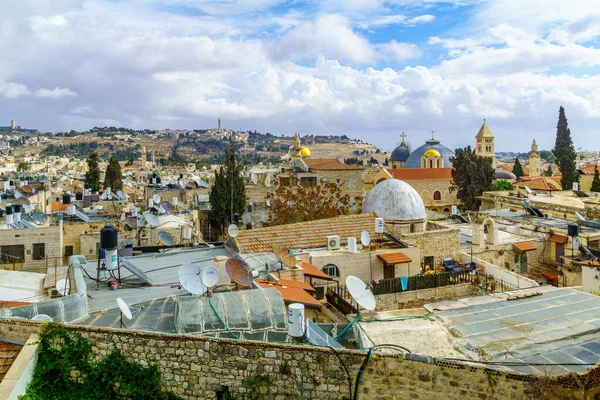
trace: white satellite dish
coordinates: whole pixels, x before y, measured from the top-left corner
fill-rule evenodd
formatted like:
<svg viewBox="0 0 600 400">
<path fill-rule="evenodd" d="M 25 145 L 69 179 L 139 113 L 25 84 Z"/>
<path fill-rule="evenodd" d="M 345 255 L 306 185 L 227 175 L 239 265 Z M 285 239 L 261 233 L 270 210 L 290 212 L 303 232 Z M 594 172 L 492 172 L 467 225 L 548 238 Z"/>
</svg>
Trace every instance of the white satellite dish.
<svg viewBox="0 0 600 400">
<path fill-rule="evenodd" d="M 160 204 L 161 200 L 161 199 L 160 195 L 156 194 L 154 194 L 152 198 L 154 202 L 154 204 Z"/>
<path fill-rule="evenodd" d="M 230 224 L 227 230 L 229 236 L 234 238 L 238 236 L 239 232 L 239 228 L 234 224 Z"/>
<path fill-rule="evenodd" d="M 29 214 L 34 211 L 35 207 L 35 205 L 23 205 L 23 207 L 26 213 L 30 213 Z"/>
<path fill-rule="evenodd" d="M 182 287 L 189 292 L 196 295 L 200 295 L 204 294 L 207 290 L 207 288 L 202 281 L 202 270 L 195 264 L 188 263 L 181 266 L 178 271 L 178 275 L 179 281 Z"/>
<path fill-rule="evenodd" d="M 158 234 L 158 238 L 161 243 L 166 246 L 172 246 L 174 243 L 174 239 L 172 235 L 167 232 L 163 231 L 160 231 Z"/>
<path fill-rule="evenodd" d="M 152 227 L 156 227 L 160 225 L 160 222 L 157 216 L 149 213 L 144 215 L 146 222 Z"/>
<path fill-rule="evenodd" d="M 53 319 L 49 316 L 45 314 L 38 314 L 31 318 L 31 320 L 35 321 L 52 322 L 53 322 Z"/>
<path fill-rule="evenodd" d="M 119 199 L 123 200 L 127 199 L 127 194 L 125 194 L 122 190 L 118 190 L 117 193 L 117 197 L 118 195 Z"/>
<path fill-rule="evenodd" d="M 370 235 L 368 231 L 363 231 L 360 238 L 361 240 L 361 244 L 365 247 L 369 246 L 371 240 Z"/>
<path fill-rule="evenodd" d="M 23 194 L 17 191 L 15 191 L 14 195 L 15 199 L 21 198 L 22 197 L 26 197 Z"/>
<path fill-rule="evenodd" d="M 58 292 L 59 293 L 63 296 L 69 295 L 70 291 L 70 286 L 68 283 L 66 279 L 62 279 L 57 282 L 55 287 Z"/>
<path fill-rule="evenodd" d="M 219 274 L 217 269 L 213 266 L 206 266 L 208 267 L 202 268 L 201 276 L 201 280 L 204 286 L 208 287 L 206 288 L 211 288 L 217 285 L 219 281 Z"/>
<path fill-rule="evenodd" d="M 346 286 L 350 294 L 357 303 L 364 308 L 370 311 L 374 310 L 376 306 L 376 300 L 373 294 L 369 288 L 362 280 L 355 276 L 349 275 L 346 280 Z"/>
<path fill-rule="evenodd" d="M 119 308 L 122 314 L 122 316 L 125 316 L 130 321 L 133 317 L 130 309 L 128 306 L 125 302 L 125 301 L 120 298 L 117 298 L 116 300 Z"/>
</svg>

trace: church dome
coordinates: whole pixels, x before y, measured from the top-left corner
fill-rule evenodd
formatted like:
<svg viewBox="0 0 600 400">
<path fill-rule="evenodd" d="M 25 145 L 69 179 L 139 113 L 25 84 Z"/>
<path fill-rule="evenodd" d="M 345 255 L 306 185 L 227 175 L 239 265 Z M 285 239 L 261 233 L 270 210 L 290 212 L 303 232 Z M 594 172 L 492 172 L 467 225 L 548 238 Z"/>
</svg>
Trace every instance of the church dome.
<svg viewBox="0 0 600 400">
<path fill-rule="evenodd" d="M 454 157 L 454 152 L 451 150 L 440 144 L 440 141 L 432 138 L 426 141 L 424 145 L 414 150 L 407 159 L 404 168 L 421 168 L 421 159 L 426 152 L 430 149 L 435 149 L 444 159 L 444 166 L 451 167 L 452 163 L 449 158 Z"/>
<path fill-rule="evenodd" d="M 396 149 L 394 149 L 389 160 L 399 162 L 404 162 L 408 159 L 410 155 L 410 151 L 406 143 L 402 142 Z"/>
<path fill-rule="evenodd" d="M 415 189 L 405 182 L 397 179 L 388 179 L 376 185 L 376 186 L 369 191 L 363 204 L 362 213 L 368 213 L 373 212 L 379 217 L 389 220 L 397 221 L 423 219 L 426 217 L 426 210 L 422 199 Z"/>
<path fill-rule="evenodd" d="M 428 150 L 424 153 L 425 158 L 426 157 L 439 157 L 441 156 L 439 152 L 439 151 L 435 150 L 437 149 L 432 148 Z"/>
<path fill-rule="evenodd" d="M 311 152 L 310 151 L 307 147 L 303 146 L 301 146 L 300 152 L 303 157 L 309 157 L 311 156 Z"/>
<path fill-rule="evenodd" d="M 516 180 L 517 178 L 514 173 L 511 172 L 506 170 L 501 169 L 497 169 L 495 172 L 495 179 L 501 179 L 512 180 Z"/>
</svg>

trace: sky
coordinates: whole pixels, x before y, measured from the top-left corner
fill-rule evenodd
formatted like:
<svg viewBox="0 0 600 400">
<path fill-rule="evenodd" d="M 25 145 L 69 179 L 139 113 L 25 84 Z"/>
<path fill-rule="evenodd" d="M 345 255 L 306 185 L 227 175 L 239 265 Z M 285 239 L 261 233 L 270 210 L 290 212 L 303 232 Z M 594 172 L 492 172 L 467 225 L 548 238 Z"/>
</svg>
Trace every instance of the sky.
<svg viewBox="0 0 600 400">
<path fill-rule="evenodd" d="M 392 151 L 404 131 L 413 148 L 422 145 L 432 134 L 450 149 L 474 144 L 474 138 L 485 118 L 496 139 L 496 151 L 527 152 L 534 137 L 542 150 L 554 145 L 559 106 L 564 106 L 576 149 L 600 150 L 600 3 L 596 0 L 285 0 L 1 0 L 0 9 L 0 126 L 9 125 L 11 118 L 24 127 L 45 131 L 86 130 L 96 126 L 120 126 L 138 129 L 196 129 L 216 127 L 218 117 L 225 128 L 284 134 L 344 134 Z"/>
</svg>

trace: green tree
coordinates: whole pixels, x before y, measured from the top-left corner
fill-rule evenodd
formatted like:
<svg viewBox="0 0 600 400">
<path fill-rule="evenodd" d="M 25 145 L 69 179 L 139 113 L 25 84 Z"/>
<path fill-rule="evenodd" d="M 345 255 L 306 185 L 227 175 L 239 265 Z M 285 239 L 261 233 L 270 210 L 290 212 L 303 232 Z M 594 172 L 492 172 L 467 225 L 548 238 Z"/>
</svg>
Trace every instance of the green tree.
<svg viewBox="0 0 600 400">
<path fill-rule="evenodd" d="M 595 168 L 593 182 L 592 180 L 591 189 L 589 189 L 593 192 L 600 192 L 600 176 L 597 165 Z"/>
<path fill-rule="evenodd" d="M 110 187 L 113 191 L 119 190 L 123 188 L 122 176 L 121 167 L 118 160 L 113 157 L 111 157 L 105 173 L 104 188 Z"/>
<path fill-rule="evenodd" d="M 88 156 L 87 160 L 88 172 L 87 170 L 85 181 L 89 186 L 92 193 L 98 192 L 100 188 L 100 171 L 98 165 L 98 153 L 95 151 Z"/>
<path fill-rule="evenodd" d="M 518 178 L 519 178 L 525 175 L 521 164 L 518 158 L 518 156 L 515 160 L 512 173 Z"/>
<path fill-rule="evenodd" d="M 544 173 L 544 175 L 549 177 L 553 176 L 553 172 L 552 167 L 551 165 L 548 165 L 548 167 Z"/>
<path fill-rule="evenodd" d="M 561 183 L 563 190 L 571 189 L 573 182 L 579 182 L 579 174 L 577 173 L 575 159 L 576 161 L 576 154 L 573 143 L 564 108 L 561 106 L 559 110 L 559 117 L 557 125 L 557 129 L 555 145 L 552 151 L 556 159 L 555 161 L 561 173 Z"/>
<path fill-rule="evenodd" d="M 244 211 L 246 203 L 246 196 L 244 179 L 241 174 L 242 170 L 241 164 L 237 162 L 236 155 L 236 142 L 225 148 L 225 156 L 223 164 L 219 170 L 215 175 L 215 179 L 209 195 L 209 199 L 211 206 L 211 210 L 209 216 L 211 223 L 218 229 L 220 233 L 224 232 L 225 224 L 232 220 L 235 213 L 242 215 Z"/>
<path fill-rule="evenodd" d="M 494 182 L 494 190 L 498 191 L 513 190 L 514 188 L 513 184 L 507 180 L 503 179 L 499 179 Z"/>
<path fill-rule="evenodd" d="M 462 202 L 467 209 L 474 210 L 478 208 L 479 202 L 476 196 L 481 196 L 484 192 L 492 189 L 495 176 L 495 172 L 493 167 L 491 158 L 477 156 L 470 146 L 464 148 L 460 148 L 455 151 L 455 156 L 451 158 L 452 166 L 453 164 L 451 190 L 457 190 L 457 196 Z"/>
<path fill-rule="evenodd" d="M 555 157 L 551 150 L 541 150 L 539 153 L 541 159 L 544 160 L 549 163 L 552 164 L 555 162 Z"/>
<path fill-rule="evenodd" d="M 21 162 L 18 164 L 17 171 L 27 171 L 30 169 L 31 165 L 29 162 Z"/>
</svg>

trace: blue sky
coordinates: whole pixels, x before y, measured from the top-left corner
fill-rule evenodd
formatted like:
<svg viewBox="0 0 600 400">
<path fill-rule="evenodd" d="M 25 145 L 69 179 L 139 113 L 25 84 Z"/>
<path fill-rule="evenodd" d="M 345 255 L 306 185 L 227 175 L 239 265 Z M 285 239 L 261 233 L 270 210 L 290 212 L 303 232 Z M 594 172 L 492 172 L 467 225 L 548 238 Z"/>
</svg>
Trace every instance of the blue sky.
<svg viewBox="0 0 600 400">
<path fill-rule="evenodd" d="M 212 0 L 4 0 L 0 7 L 5 22 L 0 28 L 0 52 L 11 55 L 0 60 L 0 121 L 17 120 L 20 125 L 53 131 L 115 125 L 136 128 L 213 128 L 220 117 L 226 127 L 282 134 L 346 134 L 392 150 L 404 130 L 415 148 L 430 136 L 431 131 L 450 148 L 470 146 L 484 118 L 496 136 L 497 151 L 527 151 L 534 137 L 543 150 L 553 146 L 559 105 L 565 107 L 576 147 L 600 150 L 600 8 L 595 0 L 546 0 L 542 3 L 517 0 L 468 0 L 452 1 L 422 0 Z"/>
</svg>

